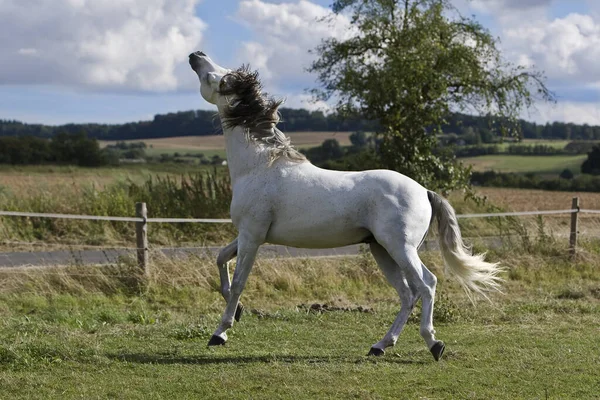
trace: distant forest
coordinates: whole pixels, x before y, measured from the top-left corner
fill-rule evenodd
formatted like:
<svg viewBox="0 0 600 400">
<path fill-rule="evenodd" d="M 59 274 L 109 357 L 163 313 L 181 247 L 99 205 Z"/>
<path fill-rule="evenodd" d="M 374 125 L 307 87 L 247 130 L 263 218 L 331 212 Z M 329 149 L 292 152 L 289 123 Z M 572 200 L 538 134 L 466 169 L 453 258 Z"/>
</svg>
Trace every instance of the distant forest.
<svg viewBox="0 0 600 400">
<path fill-rule="evenodd" d="M 88 137 L 103 140 L 137 140 L 166 137 L 211 135 L 220 133 L 220 122 L 214 111 L 197 110 L 156 115 L 153 120 L 118 124 L 70 124 L 55 126 L 36 124 L 28 124 L 11 120 L 0 120 L 0 136 L 30 136 L 50 138 L 60 132 L 72 134 L 86 132 Z M 282 121 L 278 126 L 285 132 L 312 131 L 336 131 L 369 132 L 378 130 L 376 122 L 359 119 L 343 119 L 334 114 L 326 115 L 319 111 L 309 111 L 302 109 L 281 108 Z M 520 120 L 520 124 L 523 137 L 528 138 L 571 140 L 600 140 L 600 126 L 581 125 L 557 122 L 550 124 L 538 124 Z M 493 124 L 487 117 L 478 117 L 462 114 L 453 114 L 448 120 L 448 124 L 442 127 L 444 133 L 457 135 L 465 138 L 468 143 L 490 143 L 495 141 L 497 134 Z"/>
</svg>

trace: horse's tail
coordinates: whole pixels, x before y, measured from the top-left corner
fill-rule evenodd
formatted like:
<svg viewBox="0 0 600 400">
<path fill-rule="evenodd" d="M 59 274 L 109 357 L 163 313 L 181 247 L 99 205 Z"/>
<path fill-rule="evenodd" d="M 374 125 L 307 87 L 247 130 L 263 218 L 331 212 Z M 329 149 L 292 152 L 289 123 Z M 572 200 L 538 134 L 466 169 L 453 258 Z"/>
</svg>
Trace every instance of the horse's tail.
<svg viewBox="0 0 600 400">
<path fill-rule="evenodd" d="M 484 254 L 471 255 L 471 249 L 464 244 L 454 210 L 447 200 L 432 191 L 428 191 L 428 198 L 432 206 L 433 216 L 438 222 L 439 240 L 441 251 L 447 268 L 464 288 L 469 296 L 472 291 L 476 292 L 487 298 L 485 291 L 500 290 L 500 284 L 502 280 L 498 275 L 502 270 L 497 263 L 489 263 L 484 260 Z"/>
</svg>

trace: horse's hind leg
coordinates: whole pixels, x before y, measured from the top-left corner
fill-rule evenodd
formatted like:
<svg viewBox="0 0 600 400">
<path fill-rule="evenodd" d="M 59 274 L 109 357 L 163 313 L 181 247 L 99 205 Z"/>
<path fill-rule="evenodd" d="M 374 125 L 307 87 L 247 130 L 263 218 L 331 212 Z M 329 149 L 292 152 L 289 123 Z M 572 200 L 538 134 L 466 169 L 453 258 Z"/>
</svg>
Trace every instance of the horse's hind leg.
<svg viewBox="0 0 600 400">
<path fill-rule="evenodd" d="M 231 260 L 237 256 L 238 244 L 238 240 L 237 238 L 221 250 L 218 255 L 217 260 L 217 265 L 219 269 L 221 293 L 227 303 L 229 299 L 230 295 L 230 277 L 228 265 Z M 241 318 L 244 307 L 240 302 L 236 308 L 235 319 L 238 323 Z"/>
<path fill-rule="evenodd" d="M 444 352 L 445 346 L 443 342 L 435 339 L 434 335 L 435 331 L 433 327 L 433 309 L 437 278 L 425 266 L 419 258 L 417 248 L 408 244 L 404 244 L 399 246 L 384 246 L 390 255 L 403 270 L 409 286 L 416 289 L 418 297 L 422 297 L 422 311 L 421 318 L 420 333 L 435 359 L 439 360 Z"/>
<path fill-rule="evenodd" d="M 418 297 L 409 284 L 403 273 L 403 271 L 385 249 L 385 248 L 378 243 L 374 242 L 370 246 L 371 251 L 375 259 L 388 281 L 396 289 L 401 301 L 401 308 L 391 327 L 382 340 L 373 345 L 367 355 L 383 355 L 385 348 L 394 346 L 413 309 Z"/>
<path fill-rule="evenodd" d="M 423 273 L 423 282 L 425 285 L 425 293 L 422 298 L 422 308 L 420 328 L 420 333 L 437 362 L 442 357 L 445 347 L 444 343 L 441 341 L 435 340 L 435 331 L 433 325 L 433 311 L 437 279 L 433 273 L 429 271 L 425 265 L 421 261 L 421 266 Z"/>
</svg>

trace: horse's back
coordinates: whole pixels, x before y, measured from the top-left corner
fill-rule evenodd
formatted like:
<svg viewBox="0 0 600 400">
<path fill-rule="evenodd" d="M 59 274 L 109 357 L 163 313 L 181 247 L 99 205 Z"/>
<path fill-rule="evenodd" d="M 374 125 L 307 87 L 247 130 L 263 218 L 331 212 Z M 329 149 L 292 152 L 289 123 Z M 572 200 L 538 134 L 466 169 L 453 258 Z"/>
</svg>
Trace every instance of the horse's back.
<svg viewBox="0 0 600 400">
<path fill-rule="evenodd" d="M 271 207 L 272 222 L 267 237 L 268 242 L 300 247 L 335 247 L 362 242 L 372 238 L 372 231 L 379 221 L 391 219 L 401 225 L 409 227 L 414 224 L 418 226 L 429 223 L 431 210 L 427 197 L 427 191 L 420 185 L 408 177 L 392 171 L 384 170 L 375 170 L 359 172 L 351 172 L 324 170 L 307 163 L 280 170 L 275 189 L 272 194 Z"/>
</svg>

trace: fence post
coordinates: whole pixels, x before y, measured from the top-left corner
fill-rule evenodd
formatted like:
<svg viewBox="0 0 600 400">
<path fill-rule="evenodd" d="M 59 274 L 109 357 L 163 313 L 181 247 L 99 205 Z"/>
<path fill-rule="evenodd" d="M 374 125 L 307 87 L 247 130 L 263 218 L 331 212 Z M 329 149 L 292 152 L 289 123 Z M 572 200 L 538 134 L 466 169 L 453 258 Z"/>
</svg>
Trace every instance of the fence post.
<svg viewBox="0 0 600 400">
<path fill-rule="evenodd" d="M 576 253 L 578 234 L 578 216 L 580 207 L 579 204 L 579 198 L 575 196 L 572 200 L 572 205 L 571 209 L 576 210 L 571 213 L 571 219 L 570 242 L 570 252 L 573 257 Z"/>
<path fill-rule="evenodd" d="M 138 265 L 141 271 L 143 277 L 147 278 L 149 274 L 148 261 L 149 258 L 147 232 L 147 210 L 146 203 L 140 202 L 142 203 L 136 203 L 136 217 L 143 218 L 144 221 L 136 222 L 136 234 L 137 256 Z"/>
</svg>

